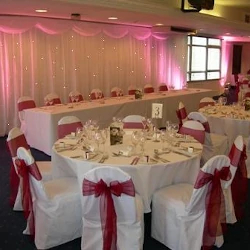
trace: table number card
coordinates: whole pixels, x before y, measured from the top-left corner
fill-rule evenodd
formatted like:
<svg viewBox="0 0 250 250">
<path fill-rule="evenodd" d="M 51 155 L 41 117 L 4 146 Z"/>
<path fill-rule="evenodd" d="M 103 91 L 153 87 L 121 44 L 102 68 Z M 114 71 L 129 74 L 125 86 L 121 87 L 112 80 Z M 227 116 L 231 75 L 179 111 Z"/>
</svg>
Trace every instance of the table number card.
<svg viewBox="0 0 250 250">
<path fill-rule="evenodd" d="M 163 104 L 159 103 L 152 103 L 152 118 L 158 119 L 162 119 L 162 116 Z"/>
</svg>

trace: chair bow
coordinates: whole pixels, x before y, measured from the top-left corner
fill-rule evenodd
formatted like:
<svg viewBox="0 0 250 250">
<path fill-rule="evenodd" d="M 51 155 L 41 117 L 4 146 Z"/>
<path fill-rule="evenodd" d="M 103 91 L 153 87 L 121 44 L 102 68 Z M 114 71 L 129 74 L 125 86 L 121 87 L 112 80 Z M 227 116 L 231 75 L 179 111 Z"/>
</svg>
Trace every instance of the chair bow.
<svg viewBox="0 0 250 250">
<path fill-rule="evenodd" d="M 233 180 L 231 186 L 233 203 L 234 205 L 235 213 L 237 220 L 241 219 L 243 216 L 244 204 L 246 203 L 247 195 L 248 184 L 247 177 L 246 161 L 247 157 L 246 152 L 246 145 L 244 145 L 243 150 L 241 153 L 237 169 Z"/>
<path fill-rule="evenodd" d="M 10 198 L 9 200 L 12 207 L 14 206 L 18 191 L 19 185 L 19 177 L 16 172 L 15 168 L 12 161 L 10 172 Z M 12 158 L 15 158 L 16 156 L 17 149 L 21 146 L 29 150 L 29 147 L 25 138 L 23 134 L 17 137 L 7 141 L 7 145 L 10 152 Z"/>
<path fill-rule="evenodd" d="M 187 113 L 185 108 L 181 108 L 181 109 L 176 110 L 176 114 L 179 121 L 179 130 L 183 124 L 183 119 L 184 121 L 187 117 Z"/>
<path fill-rule="evenodd" d="M 18 111 L 21 111 L 25 109 L 35 108 L 36 106 L 34 101 L 32 100 L 25 100 L 27 101 L 19 102 L 18 105 Z"/>
<path fill-rule="evenodd" d="M 112 194 L 119 197 L 122 193 L 131 196 L 135 197 L 135 190 L 134 185 L 131 179 L 127 181 L 121 183 L 118 181 L 112 181 L 109 187 L 102 179 L 97 183 L 84 179 L 82 188 L 84 196 L 93 195 L 94 193 L 95 197 L 100 197 L 100 213 L 101 221 L 103 236 L 103 250 L 117 250 L 117 216 L 115 210 Z"/>
<path fill-rule="evenodd" d="M 208 183 L 208 188 L 206 196 L 206 216 L 204 225 L 203 238 L 203 249 L 208 249 L 214 245 L 217 236 L 222 235 L 223 231 L 221 225 L 223 222 L 225 226 L 225 204 L 224 197 L 221 186 L 221 180 L 227 181 L 231 179 L 231 173 L 229 167 L 224 167 L 220 170 L 215 169 L 214 174 L 209 173 L 205 173 L 202 171 L 200 171 L 195 184 L 194 188 L 198 189 L 202 187 Z"/>
<path fill-rule="evenodd" d="M 24 214 L 25 219 L 29 221 L 28 222 L 30 233 L 34 238 L 35 234 L 35 223 L 33 210 L 32 197 L 30 188 L 29 175 L 30 173 L 36 180 L 41 180 L 42 178 L 37 166 L 36 163 L 34 163 L 30 165 L 26 165 L 25 161 L 20 159 L 16 159 L 15 162 L 17 169 L 18 173 L 22 178 L 21 184 L 22 196 L 22 202 Z"/>
<path fill-rule="evenodd" d="M 208 121 L 205 121 L 203 122 L 199 120 L 195 120 L 198 121 L 199 122 L 204 126 L 205 132 L 210 133 L 210 126 Z M 194 120 L 195 119 L 190 118 L 192 119 L 188 119 L 190 120 Z"/>
<path fill-rule="evenodd" d="M 235 145 L 236 144 L 233 144 L 229 153 L 228 157 L 230 158 L 230 162 L 232 166 L 237 167 L 238 167 L 240 159 L 242 156 L 242 151 L 238 149 Z"/>
</svg>

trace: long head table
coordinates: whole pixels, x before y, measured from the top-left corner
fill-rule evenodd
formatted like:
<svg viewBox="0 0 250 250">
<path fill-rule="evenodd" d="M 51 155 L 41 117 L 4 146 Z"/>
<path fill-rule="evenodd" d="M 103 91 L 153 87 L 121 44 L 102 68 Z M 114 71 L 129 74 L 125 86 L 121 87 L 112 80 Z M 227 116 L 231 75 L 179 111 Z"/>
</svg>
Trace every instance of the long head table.
<svg viewBox="0 0 250 250">
<path fill-rule="evenodd" d="M 186 89 L 184 90 L 175 90 L 159 93 L 145 94 L 142 99 L 135 100 L 133 96 L 126 96 L 118 98 L 108 98 L 103 100 L 89 101 L 78 103 L 73 105 L 65 104 L 55 106 L 34 108 L 25 110 L 24 117 L 26 125 L 25 135 L 30 146 L 44 152 L 49 155 L 51 155 L 52 146 L 57 139 L 57 126 L 58 122 L 63 116 L 72 115 L 77 116 L 83 123 L 89 119 L 98 120 L 100 127 L 109 127 L 113 117 L 124 117 L 131 114 L 136 114 L 151 118 L 152 108 L 152 103 L 159 103 L 163 104 L 163 118 L 155 120 L 155 125 L 159 126 L 165 126 L 166 119 L 173 122 L 177 122 L 176 109 L 180 100 L 184 103 L 188 112 L 197 111 L 200 99 L 207 96 L 213 96 L 215 91 L 207 89 Z"/>
</svg>

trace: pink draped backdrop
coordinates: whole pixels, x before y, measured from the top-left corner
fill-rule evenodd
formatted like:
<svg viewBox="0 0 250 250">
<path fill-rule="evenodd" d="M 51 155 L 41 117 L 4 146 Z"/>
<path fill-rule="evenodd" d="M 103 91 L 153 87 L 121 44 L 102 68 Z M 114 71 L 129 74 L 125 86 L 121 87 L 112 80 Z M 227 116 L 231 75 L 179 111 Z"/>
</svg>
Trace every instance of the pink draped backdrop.
<svg viewBox="0 0 250 250">
<path fill-rule="evenodd" d="M 186 36 L 180 35 L 153 34 L 150 28 L 105 24 L 101 24 L 85 22 L 23 17 L 3 17 L 0 20 L 0 95 L 1 100 L 0 107 L 1 116 L 0 135 L 5 135 L 12 127 L 20 125 L 18 118 L 17 99 L 21 96 L 25 95 L 33 97 L 37 106 L 42 106 L 44 102 L 44 96 L 51 92 L 58 93 L 63 103 L 67 102 L 69 91 L 78 90 L 83 94 L 84 99 L 88 99 L 92 88 L 101 88 L 106 96 L 110 96 L 110 89 L 115 86 L 121 87 L 126 95 L 129 84 L 142 88 L 147 83 L 152 84 L 156 90 L 160 82 L 175 85 L 176 89 L 180 89 L 186 81 Z"/>
</svg>

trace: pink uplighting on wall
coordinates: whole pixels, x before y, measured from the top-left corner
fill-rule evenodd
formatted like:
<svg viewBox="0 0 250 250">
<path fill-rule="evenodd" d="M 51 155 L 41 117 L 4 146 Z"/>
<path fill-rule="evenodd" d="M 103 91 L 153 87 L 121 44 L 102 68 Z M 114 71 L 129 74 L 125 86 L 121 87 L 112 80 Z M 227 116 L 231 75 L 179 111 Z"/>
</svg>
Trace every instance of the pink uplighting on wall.
<svg viewBox="0 0 250 250">
<path fill-rule="evenodd" d="M 231 81 L 232 78 L 230 77 L 232 76 L 231 69 L 230 58 L 231 52 L 230 54 L 232 47 L 232 43 L 231 43 L 227 41 L 223 40 L 222 42 L 222 46 L 221 67 L 221 76 L 220 85 L 223 86 L 226 84 L 224 83 Z"/>
</svg>

